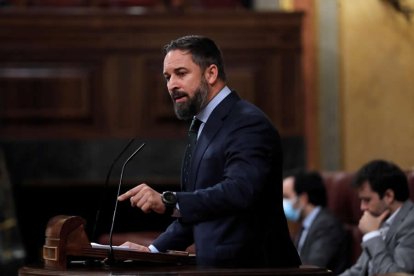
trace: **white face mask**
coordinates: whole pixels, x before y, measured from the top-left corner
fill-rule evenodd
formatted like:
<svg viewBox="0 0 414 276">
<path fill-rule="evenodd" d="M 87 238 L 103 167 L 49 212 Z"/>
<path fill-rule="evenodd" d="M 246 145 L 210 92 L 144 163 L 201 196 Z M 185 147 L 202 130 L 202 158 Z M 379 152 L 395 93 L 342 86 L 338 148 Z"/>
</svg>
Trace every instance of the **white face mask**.
<svg viewBox="0 0 414 276">
<path fill-rule="evenodd" d="M 300 216 L 301 209 L 297 209 L 293 207 L 294 203 L 298 200 L 293 201 L 293 200 L 283 198 L 283 206 L 285 215 L 288 220 L 293 221 L 295 222 L 299 220 Z"/>
</svg>

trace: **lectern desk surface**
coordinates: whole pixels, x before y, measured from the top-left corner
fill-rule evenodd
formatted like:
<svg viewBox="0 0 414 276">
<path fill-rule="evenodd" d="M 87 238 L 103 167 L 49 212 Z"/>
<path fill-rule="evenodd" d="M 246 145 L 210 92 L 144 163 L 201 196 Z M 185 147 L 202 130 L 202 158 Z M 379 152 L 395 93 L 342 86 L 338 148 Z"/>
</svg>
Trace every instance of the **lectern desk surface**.
<svg viewBox="0 0 414 276">
<path fill-rule="evenodd" d="M 202 268 L 189 265 L 177 266 L 149 265 L 138 266 L 105 268 L 103 267 L 68 267 L 64 270 L 52 269 L 48 269 L 41 267 L 24 267 L 19 270 L 19 276 L 26 276 L 69 275 L 94 275 L 98 276 L 105 275 L 159 275 L 214 275 L 218 276 L 229 275 L 264 275 L 287 276 L 302 275 L 329 276 L 333 275 L 331 271 L 325 269 L 314 267 L 288 268 L 279 269 L 273 268 L 257 268 L 253 269 L 231 268 Z"/>
</svg>

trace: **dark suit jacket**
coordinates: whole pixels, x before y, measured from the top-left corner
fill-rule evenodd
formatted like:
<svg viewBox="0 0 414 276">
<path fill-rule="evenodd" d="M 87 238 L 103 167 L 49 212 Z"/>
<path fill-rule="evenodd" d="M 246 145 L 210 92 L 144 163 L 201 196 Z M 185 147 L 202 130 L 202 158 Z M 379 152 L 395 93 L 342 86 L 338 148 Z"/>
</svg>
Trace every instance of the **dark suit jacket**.
<svg viewBox="0 0 414 276">
<path fill-rule="evenodd" d="M 197 264 L 219 266 L 247 266 L 292 267 L 300 265 L 298 254 L 289 236 L 287 224 L 282 205 L 282 154 L 280 138 L 276 130 L 266 116 L 255 106 L 239 98 L 233 91 L 217 106 L 208 119 L 198 140 L 192 160 L 187 190 L 177 193 L 181 217 L 170 225 L 167 230 L 154 241 L 154 246 L 161 251 L 169 249 L 183 250 L 189 245 L 195 243 Z"/>
<path fill-rule="evenodd" d="M 334 272 L 334 275 L 337 275 L 348 267 L 348 245 L 350 241 L 347 237 L 345 229 L 342 223 L 332 214 L 326 209 L 322 208 L 320 212 L 317 215 L 309 228 L 308 233 L 299 253 L 303 264 L 309 264 L 328 268 Z"/>
<path fill-rule="evenodd" d="M 367 275 L 375 275 L 398 272 L 403 272 L 414 273 L 414 203 L 408 199 L 402 206 L 400 210 L 396 215 L 386 235 L 385 241 L 382 237 L 374 237 L 362 243 L 362 247 L 363 251 L 355 264 L 341 275 L 348 276 Z M 373 270 L 368 274 L 369 268 L 369 261 L 371 261 Z"/>
</svg>

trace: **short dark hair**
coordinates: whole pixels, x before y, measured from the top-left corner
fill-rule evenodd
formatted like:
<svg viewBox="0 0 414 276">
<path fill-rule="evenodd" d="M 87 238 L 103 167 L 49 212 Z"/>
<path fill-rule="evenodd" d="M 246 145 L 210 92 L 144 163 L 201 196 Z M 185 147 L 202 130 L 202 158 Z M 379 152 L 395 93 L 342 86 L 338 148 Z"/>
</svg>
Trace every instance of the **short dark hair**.
<svg viewBox="0 0 414 276">
<path fill-rule="evenodd" d="M 320 174 L 316 171 L 310 171 L 308 172 L 304 170 L 297 170 L 286 175 L 286 177 L 290 176 L 294 178 L 294 189 L 297 195 L 302 195 L 300 194 L 307 193 L 309 202 L 316 206 L 320 206 L 325 207 L 327 204 L 327 194 L 325 185 L 323 179 Z"/>
<path fill-rule="evenodd" d="M 218 77 L 224 81 L 226 81 L 226 76 L 224 68 L 224 64 L 221 51 L 214 41 L 211 39 L 203 36 L 197 35 L 187 35 L 189 36 L 184 36 L 171 41 L 171 42 L 164 46 L 164 50 L 165 54 L 173 50 L 178 50 L 191 52 L 192 59 L 203 71 L 209 66 L 213 64 L 217 66 L 218 70 Z"/>
<path fill-rule="evenodd" d="M 409 197 L 409 191 L 407 175 L 395 164 L 389 161 L 383 160 L 372 160 L 360 168 L 357 172 L 353 182 L 353 186 L 359 188 L 367 181 L 374 192 L 378 193 L 379 197 L 382 198 L 386 190 L 389 189 L 393 190 L 394 192 L 395 199 L 399 201 L 406 201 Z"/>
</svg>

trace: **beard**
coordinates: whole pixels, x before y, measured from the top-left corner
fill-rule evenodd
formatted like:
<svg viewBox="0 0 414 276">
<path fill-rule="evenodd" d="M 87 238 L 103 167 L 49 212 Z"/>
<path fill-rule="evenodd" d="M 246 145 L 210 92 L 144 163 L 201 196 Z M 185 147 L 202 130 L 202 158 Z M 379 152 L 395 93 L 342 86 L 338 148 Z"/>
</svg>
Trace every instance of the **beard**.
<svg viewBox="0 0 414 276">
<path fill-rule="evenodd" d="M 176 103 L 173 99 L 174 110 L 177 117 L 182 120 L 189 120 L 193 118 L 193 116 L 197 115 L 205 105 L 207 101 L 208 91 L 209 93 L 209 89 L 206 79 L 202 78 L 199 85 L 197 89 L 194 93 L 193 97 L 189 97 L 188 101 L 181 103 Z M 173 91 L 171 96 L 178 95 L 187 95 L 189 94 L 183 91 Z"/>
</svg>

